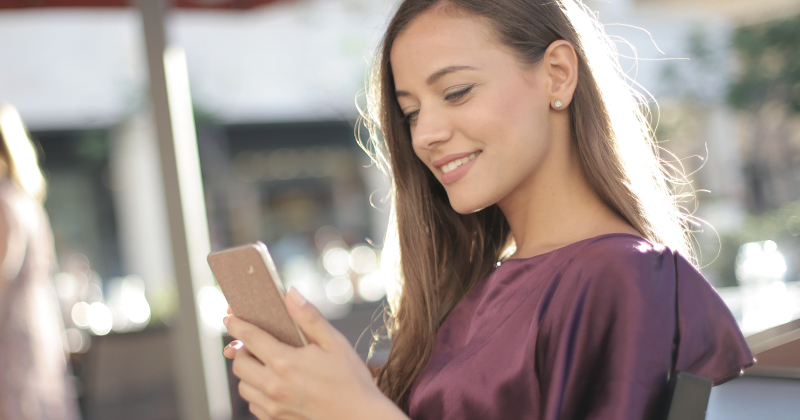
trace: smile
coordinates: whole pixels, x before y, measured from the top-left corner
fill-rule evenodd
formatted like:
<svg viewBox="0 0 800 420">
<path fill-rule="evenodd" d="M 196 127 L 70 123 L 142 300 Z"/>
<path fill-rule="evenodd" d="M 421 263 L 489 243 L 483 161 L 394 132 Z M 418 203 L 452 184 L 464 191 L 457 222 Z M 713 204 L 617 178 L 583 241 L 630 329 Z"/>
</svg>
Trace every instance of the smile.
<svg viewBox="0 0 800 420">
<path fill-rule="evenodd" d="M 451 184 L 466 176 L 466 175 L 482 153 L 482 151 L 479 151 L 454 154 L 445 157 L 436 161 L 433 166 L 438 167 L 442 172 L 440 179 L 441 183 L 445 185 Z"/>
<path fill-rule="evenodd" d="M 474 159 L 480 152 L 476 152 L 460 159 L 456 159 L 442 166 L 441 169 L 444 174 L 446 174 L 454 170 L 464 164 Z"/>
</svg>

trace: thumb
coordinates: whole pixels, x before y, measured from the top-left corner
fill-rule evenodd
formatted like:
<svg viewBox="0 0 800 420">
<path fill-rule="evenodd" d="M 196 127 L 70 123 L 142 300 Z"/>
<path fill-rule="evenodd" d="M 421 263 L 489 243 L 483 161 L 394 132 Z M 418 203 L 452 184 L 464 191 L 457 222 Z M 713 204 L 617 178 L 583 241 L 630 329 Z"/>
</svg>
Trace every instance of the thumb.
<svg viewBox="0 0 800 420">
<path fill-rule="evenodd" d="M 291 317 L 308 339 L 321 347 L 325 350 L 329 350 L 333 344 L 338 331 L 325 319 L 316 307 L 305 299 L 294 287 L 290 287 L 286 295 L 286 307 Z"/>
</svg>

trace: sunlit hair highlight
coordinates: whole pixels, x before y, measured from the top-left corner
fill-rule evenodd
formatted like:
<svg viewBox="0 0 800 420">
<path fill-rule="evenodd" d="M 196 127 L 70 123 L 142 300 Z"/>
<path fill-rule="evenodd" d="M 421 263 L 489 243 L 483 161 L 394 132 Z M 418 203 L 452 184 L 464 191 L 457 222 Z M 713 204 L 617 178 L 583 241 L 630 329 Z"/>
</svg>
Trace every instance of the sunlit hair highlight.
<svg viewBox="0 0 800 420">
<path fill-rule="evenodd" d="M 537 63 L 547 48 L 555 40 L 567 40 L 574 46 L 578 57 L 578 83 L 569 109 L 573 139 L 588 181 L 600 197 L 648 240 L 669 246 L 694 262 L 694 256 L 683 216 L 676 199 L 675 187 L 680 180 L 659 161 L 657 148 L 646 117 L 647 101 L 630 84 L 619 64 L 615 47 L 592 12 L 578 0 L 406 0 L 400 4 L 377 53 L 367 93 L 367 106 L 362 115 L 371 137 L 361 145 L 392 180 L 390 222 L 382 255 L 382 270 L 395 281 L 390 286 L 391 313 L 386 325 L 393 344 L 387 361 L 377 372 L 376 382 L 386 395 L 406 410 L 411 385 L 430 357 L 436 333 L 446 316 L 468 292 L 514 245 L 508 223 L 496 204 L 474 214 L 462 215 L 453 210 L 442 186 L 412 150 L 410 133 L 397 101 L 389 56 L 394 40 L 421 14 L 435 8 L 442 12 L 480 17 L 492 27 L 499 42 L 511 49 L 522 63 Z"/>
<path fill-rule="evenodd" d="M 0 158 L 5 166 L 4 171 L 6 176 L 22 190 L 42 203 L 45 199 L 46 189 L 46 182 L 39 168 L 36 150 L 32 142 L 17 110 L 9 104 L 0 104 Z"/>
</svg>

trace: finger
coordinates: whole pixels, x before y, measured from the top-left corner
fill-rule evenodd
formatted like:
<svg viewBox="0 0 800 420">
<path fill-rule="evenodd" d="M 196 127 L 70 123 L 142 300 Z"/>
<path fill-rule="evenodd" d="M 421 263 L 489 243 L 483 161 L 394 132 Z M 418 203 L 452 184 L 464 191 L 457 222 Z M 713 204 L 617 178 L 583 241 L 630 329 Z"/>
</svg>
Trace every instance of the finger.
<svg viewBox="0 0 800 420">
<path fill-rule="evenodd" d="M 253 356 L 246 348 L 241 348 L 237 353 L 234 360 L 232 368 L 233 373 L 244 382 L 257 387 L 263 382 L 268 379 L 272 373 L 269 368 L 265 366 L 262 362 Z"/>
<path fill-rule="evenodd" d="M 238 350 L 242 348 L 243 344 L 240 340 L 232 340 L 223 350 L 223 356 L 229 359 L 234 359 L 235 356 Z"/>
<path fill-rule="evenodd" d="M 224 321 L 230 335 L 235 338 L 242 341 L 250 352 L 260 360 L 265 362 L 277 358 L 287 358 L 293 348 L 277 339 L 268 333 L 252 324 L 245 321 L 235 315 L 228 315 Z"/>
<path fill-rule="evenodd" d="M 240 382 L 239 387 L 239 392 L 242 397 L 250 403 L 250 410 L 260 418 L 277 419 L 285 419 L 290 418 L 294 419 L 301 418 L 308 418 L 307 414 L 303 415 L 295 409 L 290 408 L 283 403 L 271 397 L 258 388 L 246 383 Z"/>
<path fill-rule="evenodd" d="M 286 379 L 287 372 L 280 374 L 269 366 L 263 365 L 244 348 L 239 353 L 234 361 L 233 373 L 241 379 L 239 383 L 241 390 L 245 385 L 256 390 L 266 398 L 259 397 L 256 393 L 248 394 L 253 396 L 246 398 L 251 402 L 255 401 L 268 413 L 275 417 L 284 418 L 284 415 L 277 415 L 275 410 L 286 409 L 290 406 L 301 406 L 302 397 L 296 392 L 291 391 L 292 387 Z"/>
<path fill-rule="evenodd" d="M 248 402 L 250 411 L 259 419 L 272 419 L 267 413 L 265 408 L 270 402 L 267 397 L 256 388 L 244 382 L 240 382 L 238 388 L 240 396 Z"/>
<path fill-rule="evenodd" d="M 227 313 L 230 314 L 234 314 L 232 307 L 229 305 L 227 309 Z"/>
<path fill-rule="evenodd" d="M 287 310 L 294 321 L 308 338 L 325 350 L 330 350 L 336 341 L 339 333 L 322 315 L 316 307 L 305 299 L 294 287 L 290 287 L 287 297 Z"/>
<path fill-rule="evenodd" d="M 265 411 L 258 406 L 251 404 L 250 403 L 249 409 L 252 414 L 259 420 L 273 420 L 273 418 L 268 415 Z"/>
</svg>

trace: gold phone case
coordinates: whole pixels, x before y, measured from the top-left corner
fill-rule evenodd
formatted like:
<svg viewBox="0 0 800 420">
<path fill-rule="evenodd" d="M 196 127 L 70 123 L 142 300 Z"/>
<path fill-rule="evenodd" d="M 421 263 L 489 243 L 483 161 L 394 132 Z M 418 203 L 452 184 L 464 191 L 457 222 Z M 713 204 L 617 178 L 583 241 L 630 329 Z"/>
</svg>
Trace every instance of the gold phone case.
<svg viewBox="0 0 800 420">
<path fill-rule="evenodd" d="M 284 289 L 267 248 L 261 241 L 251 244 L 226 249 L 210 253 L 207 259 L 220 287 L 228 302 L 237 316 L 259 327 L 285 343 L 297 347 L 305 346 L 307 342 L 303 334 L 290 317 L 284 305 Z"/>
</svg>

